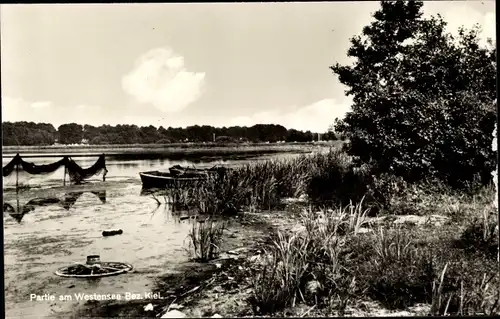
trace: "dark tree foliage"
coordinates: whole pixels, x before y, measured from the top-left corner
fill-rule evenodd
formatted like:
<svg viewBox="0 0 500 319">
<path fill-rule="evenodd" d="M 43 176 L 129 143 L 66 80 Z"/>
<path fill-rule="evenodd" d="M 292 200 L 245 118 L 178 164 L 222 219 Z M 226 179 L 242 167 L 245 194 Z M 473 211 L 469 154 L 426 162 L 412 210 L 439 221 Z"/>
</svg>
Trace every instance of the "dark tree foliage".
<svg viewBox="0 0 500 319">
<path fill-rule="evenodd" d="M 51 124 L 27 122 L 17 122 L 13 123 L 9 122 L 4 122 L 2 125 L 3 145 L 50 145 L 54 144 L 57 137 L 57 132 Z"/>
<path fill-rule="evenodd" d="M 490 173 L 496 164 L 495 153 L 491 150 L 492 134 L 496 120 L 496 49 L 480 47 L 478 38 L 479 30 L 476 26 L 471 30 L 460 29 L 457 39 L 445 32 L 446 22 L 440 17 L 422 18 L 422 2 L 406 1 L 389 2 L 383 1 L 379 10 L 373 16 L 375 21 L 363 28 L 362 35 L 353 37 L 347 54 L 356 60 L 350 67 L 337 64 L 329 68 L 338 76 L 340 82 L 348 87 L 346 94 L 353 97 L 352 111 L 342 120 L 336 120 L 335 130 L 350 141 L 345 146 L 347 151 L 380 172 L 387 172 L 403 177 L 408 181 L 415 181 L 431 176 L 441 179 L 453 186 L 461 187 L 475 180 L 485 184 L 491 181 Z"/>
<path fill-rule="evenodd" d="M 265 124 L 260 124 L 249 127 L 226 127 L 218 128 L 210 126 L 189 126 L 185 128 L 161 127 L 157 128 L 153 126 L 141 127 L 134 125 L 118 125 L 114 126 L 106 125 L 98 126 L 86 125 L 82 126 L 74 123 L 61 125 L 57 132 L 51 124 L 19 122 L 3 122 L 3 145 L 53 145 L 57 137 L 60 144 L 71 144 L 86 143 L 94 145 L 105 144 L 161 144 L 185 142 L 205 142 L 228 143 L 261 142 L 276 142 L 280 141 L 299 142 L 311 142 L 318 133 L 305 132 L 294 130 L 288 130 L 281 125 Z"/>
<path fill-rule="evenodd" d="M 60 144 L 77 144 L 81 143 L 84 135 L 83 126 L 79 124 L 73 123 L 69 123 L 71 124 L 64 124 L 58 127 L 59 138 L 58 139 Z"/>
</svg>

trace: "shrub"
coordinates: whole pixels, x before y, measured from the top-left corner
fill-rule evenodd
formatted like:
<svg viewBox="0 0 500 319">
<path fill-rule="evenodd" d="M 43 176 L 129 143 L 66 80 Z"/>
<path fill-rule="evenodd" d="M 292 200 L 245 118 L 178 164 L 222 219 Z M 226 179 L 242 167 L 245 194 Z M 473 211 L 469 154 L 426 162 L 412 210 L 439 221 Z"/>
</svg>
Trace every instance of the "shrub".
<svg viewBox="0 0 500 319">
<path fill-rule="evenodd" d="M 467 187 L 467 183 L 476 181 L 484 185 L 491 181 L 491 173 L 496 163 L 495 153 L 491 149 L 493 127 L 496 121 L 496 50 L 494 46 L 484 47 L 479 45 L 479 29 L 465 30 L 460 28 L 457 38 L 446 32 L 446 22 L 440 17 L 424 17 L 422 13 L 423 2 L 407 1 L 382 2 L 381 7 L 374 15 L 374 21 L 363 28 L 362 35 L 352 37 L 348 55 L 355 59 L 353 65 L 335 65 L 330 68 L 348 88 L 347 94 L 353 96 L 352 110 L 341 120 L 336 122 L 335 131 L 347 136 L 346 150 L 361 161 L 372 165 L 380 172 L 392 173 L 410 182 L 414 182 L 431 175 L 457 188 Z"/>
<path fill-rule="evenodd" d="M 488 208 L 484 208 L 482 216 L 474 218 L 467 226 L 461 235 L 460 243 L 465 250 L 478 251 L 483 251 L 488 255 L 493 258 L 497 255 L 498 245 L 498 223 L 495 215 L 490 212 Z"/>
<path fill-rule="evenodd" d="M 338 205 L 345 205 L 349 204 L 351 200 L 357 202 L 361 200 L 367 192 L 368 188 L 372 181 L 372 178 L 367 167 L 356 167 L 353 162 L 352 158 L 339 149 L 331 148 L 327 154 L 316 154 L 311 157 L 309 167 L 311 172 L 307 188 L 307 193 L 310 199 L 314 203 L 320 203 L 329 202 Z"/>
<path fill-rule="evenodd" d="M 216 143 L 223 144 L 232 144 L 241 142 L 237 139 L 238 138 L 228 136 L 217 136 L 215 140 Z"/>
</svg>

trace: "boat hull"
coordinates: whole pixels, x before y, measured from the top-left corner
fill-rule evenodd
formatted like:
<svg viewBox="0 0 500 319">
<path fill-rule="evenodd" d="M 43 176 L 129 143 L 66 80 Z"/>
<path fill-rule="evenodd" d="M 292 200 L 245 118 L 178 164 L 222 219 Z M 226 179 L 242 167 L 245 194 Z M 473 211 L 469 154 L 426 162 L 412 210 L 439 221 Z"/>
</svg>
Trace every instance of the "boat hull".
<svg viewBox="0 0 500 319">
<path fill-rule="evenodd" d="M 164 173 L 157 171 L 151 171 L 149 172 L 143 172 L 139 173 L 144 188 L 177 188 L 193 186 L 197 183 L 206 180 L 207 176 L 198 175 L 189 177 L 175 177 L 168 173 Z"/>
</svg>

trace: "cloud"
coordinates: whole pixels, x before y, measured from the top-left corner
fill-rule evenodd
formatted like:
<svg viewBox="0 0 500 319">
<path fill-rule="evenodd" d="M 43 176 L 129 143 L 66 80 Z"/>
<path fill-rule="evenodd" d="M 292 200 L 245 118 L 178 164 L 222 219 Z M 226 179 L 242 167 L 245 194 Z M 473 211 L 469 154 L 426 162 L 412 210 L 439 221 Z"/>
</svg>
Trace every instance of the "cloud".
<svg viewBox="0 0 500 319">
<path fill-rule="evenodd" d="M 201 94 L 204 82 L 205 73 L 195 73 L 186 70 L 184 63 L 184 58 L 175 54 L 171 49 L 165 48 L 157 48 L 150 51 L 138 58 L 133 69 L 122 78 L 122 86 L 125 92 L 135 98 L 138 102 L 151 104 L 160 110 L 166 112 L 178 112 L 199 98 Z"/>
<path fill-rule="evenodd" d="M 288 129 L 292 128 L 305 131 L 309 130 L 313 132 L 323 132 L 327 131 L 330 125 L 334 123 L 335 118 L 343 118 L 346 112 L 350 111 L 350 99 L 346 98 L 342 101 L 338 101 L 334 99 L 324 99 L 303 107 L 291 112 L 282 112 L 275 110 L 255 113 L 249 116 L 239 116 L 230 120 L 229 125 L 250 126 L 257 124 L 280 124 L 284 126 Z"/>
</svg>

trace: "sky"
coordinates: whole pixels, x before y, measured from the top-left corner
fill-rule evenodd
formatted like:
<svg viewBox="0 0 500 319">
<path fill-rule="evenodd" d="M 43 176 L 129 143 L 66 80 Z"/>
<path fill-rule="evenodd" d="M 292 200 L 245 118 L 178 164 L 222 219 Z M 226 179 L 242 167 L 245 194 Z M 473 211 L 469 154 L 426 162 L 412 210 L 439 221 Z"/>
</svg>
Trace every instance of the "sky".
<svg viewBox="0 0 500 319">
<path fill-rule="evenodd" d="M 379 7 L 379 2 L 333 2 L 301 3 L 282 3 L 70 4 L 21 5 L 11 4 L 0 5 L 2 121 L 28 121 L 50 123 L 56 127 L 65 123 L 100 125 L 134 124 L 141 126 L 185 127 L 189 125 L 246 126 L 257 124 L 280 124 L 288 128 L 318 132 L 326 131 L 336 117 L 342 118 L 350 109 L 351 98 L 344 95 L 346 89 L 328 67 L 336 63 L 349 64 L 353 62 L 346 57 L 350 37 L 360 33 L 363 27 L 373 21 L 372 15 Z M 425 1 L 423 9 L 425 16 L 440 14 L 448 23 L 449 31 L 455 34 L 459 26 L 470 27 L 477 22 L 483 29 L 482 37 L 495 39 L 495 1 Z"/>
</svg>

